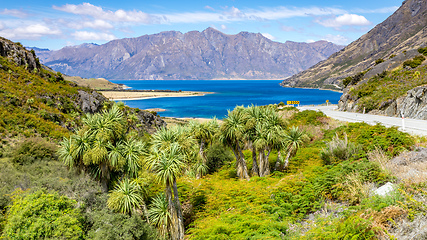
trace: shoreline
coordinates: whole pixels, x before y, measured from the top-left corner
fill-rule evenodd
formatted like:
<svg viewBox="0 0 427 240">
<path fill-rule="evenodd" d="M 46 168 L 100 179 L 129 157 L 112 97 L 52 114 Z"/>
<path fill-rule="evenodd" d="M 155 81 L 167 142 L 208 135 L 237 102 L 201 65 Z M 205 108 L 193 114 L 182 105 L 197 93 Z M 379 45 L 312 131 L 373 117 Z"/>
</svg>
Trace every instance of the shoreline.
<svg viewBox="0 0 427 240">
<path fill-rule="evenodd" d="M 191 97 L 204 96 L 207 94 L 214 94 L 214 92 L 207 92 L 185 91 L 178 92 L 170 91 L 151 91 L 153 90 L 147 91 L 119 91 L 100 91 L 100 93 L 110 100 L 115 101 L 141 100 L 148 99 L 160 98 L 173 97 Z"/>
</svg>

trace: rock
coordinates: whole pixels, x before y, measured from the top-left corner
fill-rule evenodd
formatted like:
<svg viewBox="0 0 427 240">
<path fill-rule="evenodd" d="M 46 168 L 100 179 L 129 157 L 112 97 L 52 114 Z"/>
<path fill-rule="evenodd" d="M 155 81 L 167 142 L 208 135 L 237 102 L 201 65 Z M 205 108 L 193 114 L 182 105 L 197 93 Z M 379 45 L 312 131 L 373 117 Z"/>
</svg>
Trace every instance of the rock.
<svg viewBox="0 0 427 240">
<path fill-rule="evenodd" d="M 395 184 L 391 183 L 392 182 L 387 182 L 386 184 L 380 187 L 374 191 L 374 193 L 375 195 L 384 196 L 388 195 L 393 192 L 395 188 Z"/>
<path fill-rule="evenodd" d="M 104 101 L 108 100 L 102 95 L 93 90 L 92 94 L 82 90 L 78 90 L 79 96 L 79 105 L 84 113 L 90 113 L 92 114 L 97 112 L 101 110 L 103 106 Z"/>
<path fill-rule="evenodd" d="M 17 66 L 26 66 L 27 70 L 32 71 L 35 69 L 40 69 L 41 66 L 36 57 L 35 53 L 27 50 L 23 47 L 9 40 L 0 37 L 0 56 L 6 57 L 13 60 Z"/>
</svg>

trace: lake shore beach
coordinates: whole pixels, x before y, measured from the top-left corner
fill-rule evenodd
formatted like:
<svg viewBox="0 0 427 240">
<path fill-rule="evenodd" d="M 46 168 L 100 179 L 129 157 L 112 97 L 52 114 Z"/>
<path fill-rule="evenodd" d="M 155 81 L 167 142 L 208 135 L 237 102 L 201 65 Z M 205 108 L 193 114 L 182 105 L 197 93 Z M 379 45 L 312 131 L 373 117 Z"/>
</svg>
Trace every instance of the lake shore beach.
<svg viewBox="0 0 427 240">
<path fill-rule="evenodd" d="M 207 92 L 185 91 L 130 91 L 125 90 L 121 91 L 101 91 L 102 94 L 107 98 L 111 100 L 119 101 L 122 100 L 136 100 L 156 98 L 173 97 L 184 97 L 203 96 L 207 94 L 213 94 L 213 92 Z"/>
</svg>

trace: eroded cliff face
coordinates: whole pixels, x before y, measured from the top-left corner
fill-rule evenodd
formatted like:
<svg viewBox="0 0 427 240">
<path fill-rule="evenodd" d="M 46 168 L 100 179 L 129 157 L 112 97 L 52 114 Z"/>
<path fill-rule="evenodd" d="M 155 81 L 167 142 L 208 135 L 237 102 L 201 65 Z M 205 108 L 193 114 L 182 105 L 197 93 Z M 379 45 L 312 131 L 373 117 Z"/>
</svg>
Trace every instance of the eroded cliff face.
<svg viewBox="0 0 427 240">
<path fill-rule="evenodd" d="M 375 114 L 396 117 L 400 117 L 404 116 L 406 118 L 418 119 L 427 120 L 427 86 L 419 86 L 408 91 L 406 95 L 398 98 L 395 100 L 391 99 L 382 103 L 378 109 L 373 110 L 368 113 Z M 338 105 L 339 109 L 343 111 L 358 112 L 364 111 L 358 105 L 357 99 L 353 99 L 351 95 L 346 92 L 341 98 Z"/>
</svg>

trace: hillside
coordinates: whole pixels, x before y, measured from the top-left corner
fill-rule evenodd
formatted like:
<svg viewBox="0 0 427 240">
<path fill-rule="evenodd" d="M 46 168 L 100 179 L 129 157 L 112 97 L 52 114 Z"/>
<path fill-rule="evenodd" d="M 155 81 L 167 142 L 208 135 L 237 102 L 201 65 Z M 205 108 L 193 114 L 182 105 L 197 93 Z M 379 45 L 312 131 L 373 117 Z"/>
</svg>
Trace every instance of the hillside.
<svg viewBox="0 0 427 240">
<path fill-rule="evenodd" d="M 76 46 L 66 47 L 56 51 L 40 51 L 40 59 L 42 63 L 64 74 L 89 78 L 94 77 L 102 77 L 108 79 L 138 79 L 155 80 L 168 79 L 172 80 L 201 79 L 283 79 L 307 68 L 326 58 L 343 47 L 324 41 L 312 43 L 301 43 L 291 42 L 281 43 L 272 41 L 259 34 L 244 32 L 234 35 L 225 34 L 212 28 L 209 28 L 201 32 L 193 31 L 184 34 L 180 32 L 171 31 L 131 38 L 115 40 L 102 45 L 86 44 Z"/>
<path fill-rule="evenodd" d="M 112 105 L 104 96 L 89 88 L 83 87 L 79 87 L 74 83 L 65 80 L 61 73 L 57 72 L 52 72 L 44 69 L 33 51 L 29 51 L 20 45 L 0 37 L 0 138 L 10 138 L 23 135 L 27 137 L 34 136 L 57 138 L 58 139 L 68 135 L 69 131 L 76 128 L 80 123 L 81 115 L 88 113 L 96 113 L 103 109 L 104 105 Z M 137 115 L 140 120 L 147 124 L 140 126 L 149 131 L 153 131 L 156 127 L 164 124 L 162 120 L 147 112 L 140 111 Z"/>
<path fill-rule="evenodd" d="M 377 60 L 386 60 L 410 50 L 415 50 L 426 45 L 427 39 L 427 2 L 416 0 L 405 0 L 399 9 L 383 22 L 379 24 L 367 33 L 338 52 L 332 55 L 326 60 L 322 61 L 305 71 L 299 73 L 283 81 L 281 86 L 299 87 L 330 88 L 334 88 L 333 85 L 343 86 L 342 81 L 347 77 L 352 77 L 363 71 L 368 71 L 375 66 Z M 399 64 L 413 56 L 406 56 L 399 58 Z"/>
</svg>

